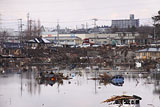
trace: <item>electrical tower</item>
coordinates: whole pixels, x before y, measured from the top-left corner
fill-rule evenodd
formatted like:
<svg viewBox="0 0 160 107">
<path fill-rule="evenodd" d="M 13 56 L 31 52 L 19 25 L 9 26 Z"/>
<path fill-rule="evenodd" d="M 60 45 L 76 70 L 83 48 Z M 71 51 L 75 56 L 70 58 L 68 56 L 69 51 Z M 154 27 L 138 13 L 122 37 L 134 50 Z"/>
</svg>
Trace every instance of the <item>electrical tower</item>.
<svg viewBox="0 0 160 107">
<path fill-rule="evenodd" d="M 19 34 L 20 42 L 22 42 L 23 34 L 22 33 L 22 28 L 23 30 L 22 26 L 23 28 L 22 19 L 18 19 L 19 25 L 18 23 Z"/>
<path fill-rule="evenodd" d="M 97 41 L 96 38 L 97 40 L 96 35 L 96 26 L 97 28 L 96 22 L 99 20 L 95 18 L 91 20 L 95 21 L 94 22 L 94 26 L 93 31 L 94 33 L 95 43 L 96 45 Z"/>
<path fill-rule="evenodd" d="M 30 31 L 31 33 L 30 28 L 30 15 L 31 14 L 27 13 L 27 31 L 26 35 L 27 37 L 25 38 L 30 39 Z"/>
<path fill-rule="evenodd" d="M 59 46 L 59 28 L 60 30 L 59 20 L 57 20 L 57 37 L 58 41 L 57 43 Z"/>
</svg>

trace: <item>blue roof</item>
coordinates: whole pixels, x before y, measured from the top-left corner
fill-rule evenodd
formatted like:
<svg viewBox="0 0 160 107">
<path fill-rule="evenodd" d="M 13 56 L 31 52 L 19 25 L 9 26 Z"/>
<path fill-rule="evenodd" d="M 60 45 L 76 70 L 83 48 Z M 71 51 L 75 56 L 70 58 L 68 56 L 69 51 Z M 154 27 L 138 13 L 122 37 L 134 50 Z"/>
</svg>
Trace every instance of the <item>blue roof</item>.
<svg viewBox="0 0 160 107">
<path fill-rule="evenodd" d="M 136 51 L 137 52 L 160 52 L 160 48 L 148 48 L 144 49 Z"/>
<path fill-rule="evenodd" d="M 6 42 L 2 44 L 2 47 L 5 48 L 10 48 L 15 49 L 20 48 L 24 48 L 24 44 L 22 43 L 16 43 Z"/>
</svg>

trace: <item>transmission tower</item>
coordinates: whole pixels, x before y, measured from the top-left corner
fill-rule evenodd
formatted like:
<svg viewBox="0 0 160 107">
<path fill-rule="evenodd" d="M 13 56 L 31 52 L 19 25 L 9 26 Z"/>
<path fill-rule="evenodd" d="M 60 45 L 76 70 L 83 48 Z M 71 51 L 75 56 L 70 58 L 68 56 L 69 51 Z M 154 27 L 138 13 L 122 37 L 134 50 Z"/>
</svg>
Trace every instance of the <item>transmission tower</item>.
<svg viewBox="0 0 160 107">
<path fill-rule="evenodd" d="M 99 20 L 95 18 L 91 20 L 95 21 L 94 22 L 94 26 L 93 31 L 94 33 L 95 43 L 96 45 L 97 41 L 96 38 L 97 40 L 96 35 L 96 26 L 97 28 L 96 22 Z"/>
</svg>

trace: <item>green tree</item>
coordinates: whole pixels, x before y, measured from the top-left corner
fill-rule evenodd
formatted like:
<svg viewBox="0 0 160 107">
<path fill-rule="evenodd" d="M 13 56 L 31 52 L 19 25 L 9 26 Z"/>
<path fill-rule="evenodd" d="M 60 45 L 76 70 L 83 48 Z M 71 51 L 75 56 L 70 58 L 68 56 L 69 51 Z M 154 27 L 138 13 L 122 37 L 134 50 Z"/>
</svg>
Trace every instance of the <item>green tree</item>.
<svg viewBox="0 0 160 107">
<path fill-rule="evenodd" d="M 155 38 L 160 39 L 160 11 L 158 11 L 158 15 L 157 15 L 153 17 L 152 16 L 152 20 L 154 21 L 154 24 L 153 24 L 155 28 Z"/>
</svg>

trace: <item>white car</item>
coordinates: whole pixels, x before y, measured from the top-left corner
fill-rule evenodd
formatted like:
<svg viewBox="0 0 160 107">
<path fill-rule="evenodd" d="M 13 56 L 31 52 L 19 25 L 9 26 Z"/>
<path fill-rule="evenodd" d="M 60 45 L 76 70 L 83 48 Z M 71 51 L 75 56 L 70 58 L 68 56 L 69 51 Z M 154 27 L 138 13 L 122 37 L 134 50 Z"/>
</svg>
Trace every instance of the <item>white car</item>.
<svg viewBox="0 0 160 107">
<path fill-rule="evenodd" d="M 117 47 L 121 47 L 128 46 L 126 44 L 116 44 Z"/>
<path fill-rule="evenodd" d="M 64 46 L 60 44 L 56 44 L 52 47 L 62 47 Z"/>
<path fill-rule="evenodd" d="M 91 46 L 93 47 L 100 47 L 100 45 L 95 44 L 93 45 Z"/>
<path fill-rule="evenodd" d="M 79 47 L 84 48 L 90 47 L 90 44 L 81 44 L 83 45 L 79 45 Z"/>
</svg>

